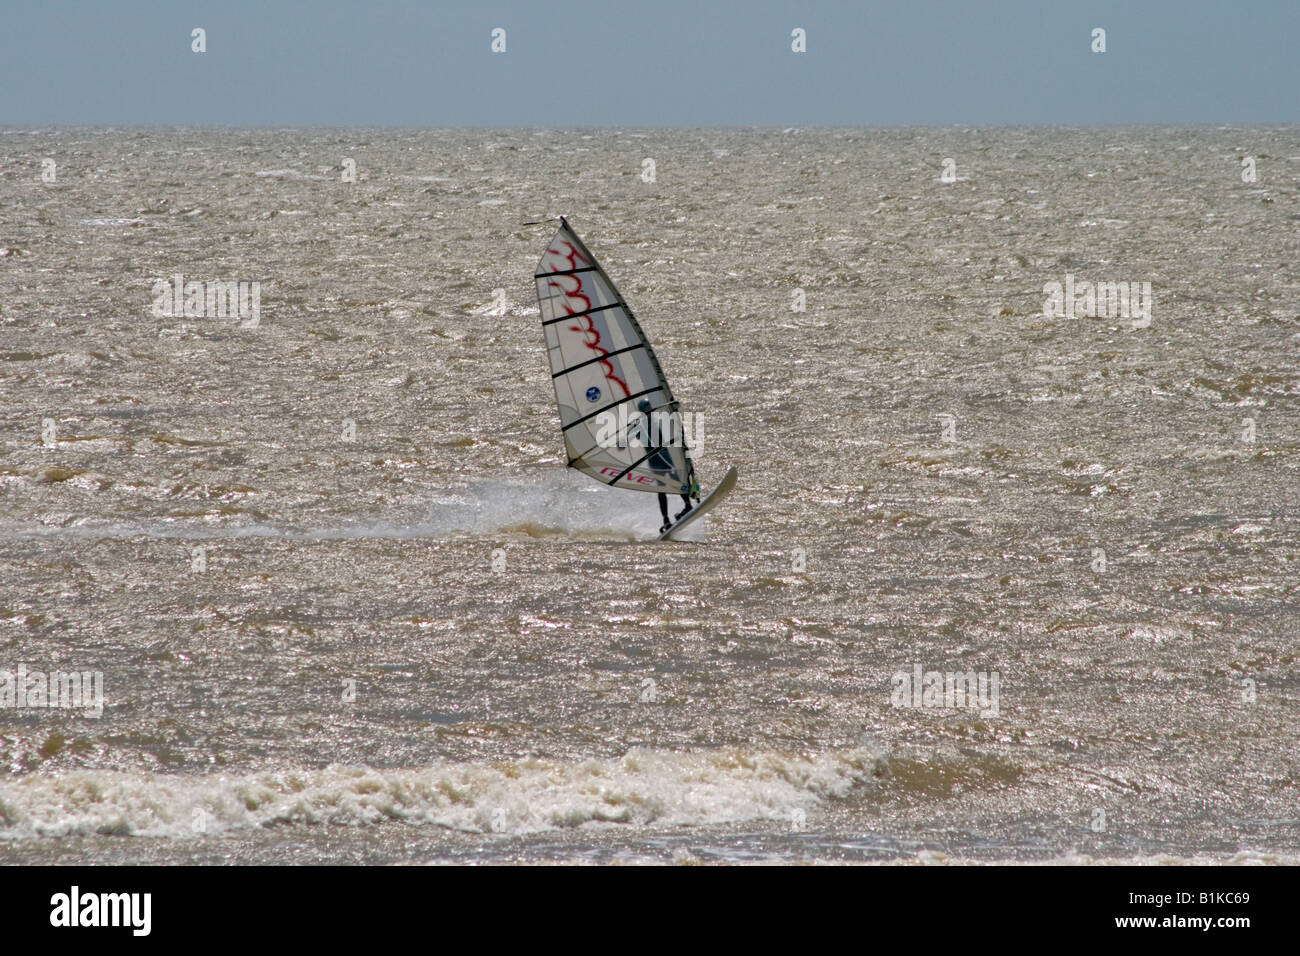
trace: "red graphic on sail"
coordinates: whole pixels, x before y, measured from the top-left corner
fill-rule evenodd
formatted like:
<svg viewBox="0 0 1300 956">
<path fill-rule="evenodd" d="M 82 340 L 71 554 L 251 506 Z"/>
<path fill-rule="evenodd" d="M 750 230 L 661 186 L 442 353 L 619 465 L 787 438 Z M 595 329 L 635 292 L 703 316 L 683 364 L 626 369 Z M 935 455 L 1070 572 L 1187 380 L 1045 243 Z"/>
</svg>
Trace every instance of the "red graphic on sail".
<svg viewBox="0 0 1300 956">
<path fill-rule="evenodd" d="M 582 280 L 578 275 L 554 276 L 548 280 L 548 286 L 558 290 L 568 300 L 580 302 L 582 307 L 575 310 L 567 300 L 564 306 L 568 315 L 588 312 L 592 307 L 591 301 L 582 291 Z M 607 356 L 609 351 L 601 346 L 601 334 L 595 329 L 590 313 L 578 317 L 586 324 L 569 326 L 567 330 L 584 334 L 584 346 L 601 356 Z M 586 258 L 568 242 L 562 241 L 568 252 L 563 252 L 549 247 L 547 253 L 565 259 L 570 269 L 582 268 L 578 262 L 588 264 Z M 606 380 L 617 384 L 622 390 L 625 398 L 630 396 L 630 390 L 625 382 L 615 374 L 611 363 L 603 358 L 598 364 L 604 371 Z M 571 279 L 575 286 L 570 290 L 559 283 L 557 279 Z"/>
</svg>

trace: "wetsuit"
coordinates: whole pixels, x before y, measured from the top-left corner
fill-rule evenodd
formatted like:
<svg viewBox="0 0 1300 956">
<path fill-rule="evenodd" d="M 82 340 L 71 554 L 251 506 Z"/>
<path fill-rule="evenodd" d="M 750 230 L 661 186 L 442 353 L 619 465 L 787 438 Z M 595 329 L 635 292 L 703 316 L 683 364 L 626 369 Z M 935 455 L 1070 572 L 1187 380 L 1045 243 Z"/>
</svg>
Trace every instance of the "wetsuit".
<svg viewBox="0 0 1300 956">
<path fill-rule="evenodd" d="M 669 519 L 668 499 L 665 493 L 660 492 L 658 495 L 659 506 L 664 523 L 660 532 L 668 530 L 672 523 Z M 679 519 L 689 511 L 692 506 L 692 502 L 689 494 L 682 494 L 681 496 L 686 508 L 676 516 Z"/>
<path fill-rule="evenodd" d="M 648 455 L 644 464 L 658 476 L 663 475 L 669 476 L 675 481 L 680 481 L 680 477 L 677 473 L 670 455 L 665 447 L 649 445 L 650 433 L 647 423 L 649 413 L 645 403 L 638 407 L 643 419 L 637 423 L 639 436 L 646 446 Z M 660 492 L 657 497 L 663 522 L 660 532 L 668 530 L 672 523 L 669 519 L 668 501 L 666 493 Z M 680 493 L 685 507 L 677 516 L 678 520 L 692 508 L 690 493 Z"/>
</svg>

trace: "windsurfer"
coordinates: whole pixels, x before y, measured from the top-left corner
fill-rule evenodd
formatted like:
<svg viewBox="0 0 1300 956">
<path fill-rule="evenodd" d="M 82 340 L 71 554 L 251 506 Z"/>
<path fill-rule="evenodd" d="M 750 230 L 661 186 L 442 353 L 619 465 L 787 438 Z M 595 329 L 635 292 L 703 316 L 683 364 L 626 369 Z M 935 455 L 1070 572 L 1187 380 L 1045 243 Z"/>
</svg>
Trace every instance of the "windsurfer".
<svg viewBox="0 0 1300 956">
<path fill-rule="evenodd" d="M 642 443 L 647 450 L 646 466 L 658 476 L 664 476 L 681 486 L 683 480 L 675 468 L 668 450 L 654 440 L 662 438 L 651 426 L 651 405 L 648 399 L 643 398 L 638 403 L 637 408 L 640 413 L 631 428 L 635 428 Z M 693 507 L 688 485 L 683 487 L 688 487 L 688 491 L 680 494 L 685 506 L 672 520 L 669 519 L 668 496 L 662 492 L 658 493 L 658 502 L 663 522 L 661 533 L 666 531 L 677 521 L 684 517 Z"/>
</svg>

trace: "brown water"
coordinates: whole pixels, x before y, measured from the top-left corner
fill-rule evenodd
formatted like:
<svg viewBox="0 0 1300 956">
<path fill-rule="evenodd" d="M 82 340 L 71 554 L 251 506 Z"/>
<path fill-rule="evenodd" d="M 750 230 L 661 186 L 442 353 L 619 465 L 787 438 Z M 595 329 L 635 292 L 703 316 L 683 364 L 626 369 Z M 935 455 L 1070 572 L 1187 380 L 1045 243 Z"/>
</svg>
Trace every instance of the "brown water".
<svg viewBox="0 0 1300 956">
<path fill-rule="evenodd" d="M 863 860 L 1101 859 L 1292 860 L 1300 851 L 1297 498 L 1300 457 L 1300 129 L 1289 128 L 523 131 L 1 129 L 0 140 L 0 670 L 100 672 L 104 711 L 0 708 L 0 861 Z M 688 544 L 656 545 L 654 497 L 609 490 L 565 469 L 532 289 L 532 270 L 553 227 L 520 223 L 565 212 L 635 308 L 684 407 L 704 420 L 696 467 L 706 489 L 734 463 L 741 483 Z M 153 314 L 156 279 L 259 281 L 260 321 Z M 1045 316 L 1045 283 L 1150 282 L 1152 319 Z M 892 707 L 892 676 L 922 670 L 998 674 L 996 707 Z M 1244 156 L 1256 158 L 1258 181 L 1242 182 Z"/>
</svg>

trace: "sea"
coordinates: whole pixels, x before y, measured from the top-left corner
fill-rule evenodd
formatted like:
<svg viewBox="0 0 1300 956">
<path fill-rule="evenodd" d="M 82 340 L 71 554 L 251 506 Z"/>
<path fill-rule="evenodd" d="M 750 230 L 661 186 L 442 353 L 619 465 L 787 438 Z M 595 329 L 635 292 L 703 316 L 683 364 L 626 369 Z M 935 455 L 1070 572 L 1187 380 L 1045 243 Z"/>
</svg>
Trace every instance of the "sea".
<svg viewBox="0 0 1300 956">
<path fill-rule="evenodd" d="M 691 864 L 1264 864 L 1300 862 L 1300 126 L 1121 127 L 416 129 L 101 127 L 0 127 L 0 863 Z M 693 428 L 695 469 L 706 493 L 735 465 L 737 490 L 678 543 L 658 543 L 655 496 L 608 488 L 567 468 L 531 276 L 561 214 L 566 216 L 632 305 Z"/>
</svg>

